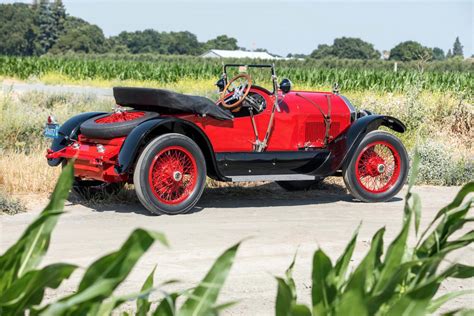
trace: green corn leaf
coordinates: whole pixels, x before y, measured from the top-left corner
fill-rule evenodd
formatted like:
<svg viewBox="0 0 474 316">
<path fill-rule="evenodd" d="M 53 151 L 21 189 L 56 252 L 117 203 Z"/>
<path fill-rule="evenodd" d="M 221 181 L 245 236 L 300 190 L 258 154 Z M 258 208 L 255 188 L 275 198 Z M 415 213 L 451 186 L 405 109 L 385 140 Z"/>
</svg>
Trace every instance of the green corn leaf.
<svg viewBox="0 0 474 316">
<path fill-rule="evenodd" d="M 442 314 L 442 316 L 474 316 L 474 309 L 458 309 L 448 312 Z"/>
<path fill-rule="evenodd" d="M 296 302 L 293 297 L 292 291 L 289 285 L 286 283 L 284 279 L 277 277 L 276 279 L 278 284 L 277 295 L 275 305 L 275 312 L 276 316 L 291 316 L 291 308 L 292 304 Z"/>
<path fill-rule="evenodd" d="M 427 309 L 427 312 L 431 314 L 432 313 L 436 312 L 440 307 L 451 300 L 456 298 L 462 296 L 474 293 L 474 290 L 460 290 L 462 291 L 457 291 L 451 292 L 441 296 L 438 298 L 431 301 Z"/>
<path fill-rule="evenodd" d="M 152 315 L 155 316 L 172 316 L 176 315 L 176 301 L 179 295 L 176 293 L 171 293 L 173 294 L 166 295 L 162 300 L 155 310 Z"/>
<path fill-rule="evenodd" d="M 361 224 L 359 224 L 350 241 L 342 254 L 338 259 L 335 264 L 334 271 L 336 282 L 337 289 L 341 287 L 345 280 L 345 276 L 351 259 L 354 251 L 358 235 Z"/>
<path fill-rule="evenodd" d="M 144 297 L 148 297 L 151 292 L 155 290 L 154 288 L 149 288 L 137 293 L 135 293 L 118 296 L 113 296 L 106 299 L 99 304 L 94 302 L 93 304 L 98 306 L 97 313 L 96 311 L 95 316 L 106 316 L 111 315 L 115 308 L 126 302 L 140 299 Z"/>
<path fill-rule="evenodd" d="M 457 194 L 453 201 L 449 204 L 441 209 L 422 234 L 420 238 L 421 241 L 423 238 L 429 231 L 436 221 L 444 215 L 453 210 L 459 207 L 462 203 L 467 195 L 474 192 L 474 182 L 470 182 L 466 184 L 465 184 Z"/>
<path fill-rule="evenodd" d="M 125 278 L 141 256 L 149 249 L 153 243 L 157 240 L 164 245 L 168 247 L 168 243 L 164 235 L 160 233 L 147 231 L 142 229 L 136 229 L 118 251 L 105 256 L 96 261 L 88 268 L 83 277 L 79 286 L 79 292 L 94 284 L 97 280 L 113 278 Z"/>
<path fill-rule="evenodd" d="M 467 195 L 474 192 L 474 182 L 470 182 L 466 184 L 465 184 L 457 194 L 453 201 L 438 212 L 433 221 L 433 222 L 439 218 L 446 213 L 462 204 L 462 203 Z"/>
<path fill-rule="evenodd" d="M 141 257 L 151 246 L 157 240 L 167 246 L 167 241 L 162 234 L 141 229 L 136 229 L 118 251 L 103 257 L 94 262 L 86 271 L 80 284 L 77 292 L 45 307 L 43 315 L 64 315 L 69 312 L 72 307 L 76 310 L 82 312 L 86 310 L 89 314 L 91 309 L 99 309 L 101 301 L 111 295 L 117 286 L 121 284 Z"/>
<path fill-rule="evenodd" d="M 200 315 L 208 315 L 212 310 L 212 308 L 215 304 L 219 293 L 227 277 L 233 262 L 240 243 L 238 243 L 224 252 L 216 261 L 202 281 L 192 292 L 181 308 L 179 314 L 184 316 L 191 315 L 195 316 Z"/>
<path fill-rule="evenodd" d="M 148 299 L 148 294 L 147 296 L 141 297 L 137 299 L 137 310 L 136 314 L 139 316 L 146 316 L 150 308 L 151 304 Z M 148 276 L 141 289 L 142 292 L 145 291 L 152 289 L 154 281 L 154 275 L 156 268 L 156 264 L 155 266 L 149 276 Z"/>
<path fill-rule="evenodd" d="M 433 253 L 438 252 L 443 250 L 443 246 L 447 243 L 447 239 L 455 232 L 461 228 L 468 221 L 465 217 L 471 206 L 472 201 L 468 201 L 468 202 L 462 205 L 451 210 L 445 214 L 438 225 L 434 230 L 416 249 L 416 254 L 419 258 L 423 257 L 428 256 Z"/>
<path fill-rule="evenodd" d="M 291 310 L 290 315 L 293 316 L 312 316 L 311 311 L 306 305 L 298 304 L 294 304 L 291 306 Z"/>
<path fill-rule="evenodd" d="M 421 208 L 422 208 L 420 196 L 418 194 L 414 193 L 413 192 L 411 197 L 412 199 L 412 209 L 414 214 L 414 218 L 415 230 L 416 235 L 418 234 L 421 218 Z"/>
<path fill-rule="evenodd" d="M 470 266 L 459 263 L 456 263 L 451 265 L 447 268 L 445 270 L 441 275 L 442 277 L 449 278 L 447 277 L 453 278 L 466 279 L 474 277 L 474 266 Z"/>
<path fill-rule="evenodd" d="M 285 276 L 286 280 L 285 281 L 288 285 L 291 291 L 293 300 L 297 301 L 297 297 L 296 286 L 292 275 L 294 266 L 296 261 L 296 254 L 297 256 L 296 252 L 295 254 L 292 261 L 290 265 L 285 272 Z"/>
<path fill-rule="evenodd" d="M 19 315 L 25 313 L 26 309 L 36 305 L 40 304 L 43 299 L 44 293 L 46 288 L 56 289 L 61 284 L 63 280 L 68 278 L 76 268 L 76 266 L 68 264 L 59 263 L 47 266 L 40 270 L 34 270 L 30 271 L 20 278 L 15 281 L 5 292 L 0 298 L 0 307 L 5 314 Z"/>
<path fill-rule="evenodd" d="M 350 276 L 348 282 L 346 289 L 348 291 L 353 289 L 357 289 L 360 291 L 365 293 L 370 291 L 374 285 L 375 280 L 375 276 L 381 265 L 380 257 L 382 256 L 383 250 L 383 236 L 385 232 L 385 228 L 380 228 L 373 237 L 371 242 L 371 246 L 368 253 Z"/>
<path fill-rule="evenodd" d="M 411 215 L 408 215 L 407 220 L 403 222 L 402 230 L 389 246 L 386 253 L 379 278 L 374 289 L 375 292 L 379 292 L 384 287 L 386 283 L 391 277 L 391 276 L 400 265 L 404 257 L 407 246 L 407 241 L 410 225 Z"/>
<path fill-rule="evenodd" d="M 432 280 L 434 281 L 428 282 L 414 290 L 410 291 L 402 296 L 391 306 L 386 315 L 389 316 L 397 316 L 404 315 L 408 316 L 415 315 L 425 315 L 430 302 L 432 298 L 436 293 L 439 287 L 439 283 L 438 280 Z"/>
<path fill-rule="evenodd" d="M 383 287 L 378 290 L 373 292 L 369 297 L 367 305 L 369 310 L 369 314 L 372 315 L 376 313 L 383 304 L 387 303 L 391 299 L 397 295 L 397 291 L 400 286 L 402 286 L 405 281 L 408 277 L 412 268 L 423 265 L 423 260 L 415 260 L 403 263 L 394 271 Z"/>
<path fill-rule="evenodd" d="M 312 278 L 312 302 L 314 314 L 323 315 L 330 311 L 330 306 L 336 292 L 336 290 L 333 284 L 329 279 L 330 274 L 332 273 L 333 267 L 330 258 L 320 249 L 315 252 L 313 257 Z"/>
<path fill-rule="evenodd" d="M 59 217 L 63 212 L 64 203 L 68 196 L 73 180 L 73 165 L 71 164 L 64 169 L 60 176 L 52 195 L 49 203 L 36 220 L 31 224 L 28 227 L 17 242 L 6 251 L 0 258 L 0 289 L 0 296 L 4 293 L 7 288 L 16 280 L 37 267 L 49 247 L 51 233 L 55 226 Z"/>
<path fill-rule="evenodd" d="M 220 312 L 233 306 L 234 306 L 240 302 L 238 301 L 231 301 L 229 302 L 223 303 L 213 307 L 212 310 L 212 314 L 215 315 L 219 315 Z"/>
<path fill-rule="evenodd" d="M 363 297 L 363 293 L 356 289 L 351 289 L 343 294 L 336 308 L 335 316 L 341 316 L 352 315 L 363 316 L 368 315 L 368 310 L 365 302 Z"/>
</svg>

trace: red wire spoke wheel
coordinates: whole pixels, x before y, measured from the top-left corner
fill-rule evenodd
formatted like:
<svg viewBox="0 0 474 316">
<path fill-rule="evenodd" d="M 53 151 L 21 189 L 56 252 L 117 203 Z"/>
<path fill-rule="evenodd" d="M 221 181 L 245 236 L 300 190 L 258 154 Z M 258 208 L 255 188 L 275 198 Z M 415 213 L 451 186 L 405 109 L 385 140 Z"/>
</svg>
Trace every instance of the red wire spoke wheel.
<svg viewBox="0 0 474 316">
<path fill-rule="evenodd" d="M 178 146 L 171 146 L 160 151 L 153 160 L 149 173 L 149 181 L 155 196 L 162 202 L 168 204 L 178 204 L 188 198 L 196 186 L 197 176 L 197 170 L 196 161 L 189 151 L 182 147 Z"/>
<path fill-rule="evenodd" d="M 116 112 L 112 114 L 95 120 L 96 123 L 101 124 L 106 124 L 122 122 L 130 121 L 135 120 L 144 116 L 146 114 L 143 112 L 134 112 L 125 111 L 121 112 Z"/>
<path fill-rule="evenodd" d="M 206 178 L 206 165 L 204 156 L 199 146 L 190 138 L 184 135 L 174 133 L 170 133 L 159 136 L 147 144 L 140 155 L 136 164 L 134 172 L 133 179 L 137 196 L 142 204 L 150 211 L 155 214 L 163 214 L 174 215 L 188 212 L 193 209 L 203 192 Z"/>
<path fill-rule="evenodd" d="M 354 197 L 365 202 L 378 202 L 387 201 L 394 197 L 402 188 L 406 180 L 408 172 L 408 156 L 404 147 L 400 140 L 393 135 L 383 131 L 372 131 L 365 136 L 356 149 L 348 164 L 343 168 L 343 177 L 347 188 Z"/>
<path fill-rule="evenodd" d="M 394 185 L 400 174 L 401 160 L 399 154 L 391 144 L 385 141 L 379 141 L 370 144 L 363 149 L 358 156 L 356 162 L 356 177 L 360 186 L 361 186 L 366 190 L 373 193 L 380 193 L 385 192 L 391 188 Z"/>
</svg>

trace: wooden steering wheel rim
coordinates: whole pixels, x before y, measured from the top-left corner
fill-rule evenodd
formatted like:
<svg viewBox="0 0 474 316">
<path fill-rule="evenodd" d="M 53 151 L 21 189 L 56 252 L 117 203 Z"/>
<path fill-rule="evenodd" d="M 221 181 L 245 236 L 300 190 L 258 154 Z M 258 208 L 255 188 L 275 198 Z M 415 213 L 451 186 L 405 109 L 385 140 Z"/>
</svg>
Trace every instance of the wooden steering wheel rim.
<svg viewBox="0 0 474 316">
<path fill-rule="evenodd" d="M 233 109 L 239 106 L 245 99 L 249 93 L 252 85 L 251 75 L 243 73 L 236 76 L 229 81 L 222 92 L 222 93 L 221 97 L 219 101 L 221 105 L 228 109 Z M 239 78 L 245 78 L 247 81 L 247 87 L 244 94 L 243 95 L 238 101 L 232 104 L 228 104 L 225 102 L 225 98 L 227 95 L 228 88 L 229 88 L 231 84 Z"/>
</svg>

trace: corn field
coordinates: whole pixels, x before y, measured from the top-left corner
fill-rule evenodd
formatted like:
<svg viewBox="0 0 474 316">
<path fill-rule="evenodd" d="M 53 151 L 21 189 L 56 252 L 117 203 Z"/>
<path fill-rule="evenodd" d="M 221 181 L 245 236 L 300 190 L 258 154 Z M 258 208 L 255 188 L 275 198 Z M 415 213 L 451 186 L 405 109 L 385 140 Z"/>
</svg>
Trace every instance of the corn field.
<svg viewBox="0 0 474 316">
<path fill-rule="evenodd" d="M 474 83 L 472 62 L 462 61 L 434 67 L 432 62 L 425 65 L 401 64 L 398 71 L 391 69 L 394 63 L 381 61 L 374 63 L 366 63 L 359 61 L 343 61 L 335 63 L 331 61 L 298 60 L 286 61 L 276 61 L 277 73 L 280 78 L 287 77 L 299 86 L 310 87 L 331 87 L 336 81 L 343 90 L 358 91 L 368 90 L 386 92 L 395 92 L 406 91 L 414 87 L 430 91 L 474 91 Z M 152 58 L 135 59 L 127 58 L 113 58 L 113 56 L 93 57 L 18 57 L 0 56 L 0 76 L 23 79 L 40 78 L 44 75 L 54 73 L 75 80 L 99 79 L 104 80 L 126 80 L 149 81 L 166 84 L 176 82 L 183 79 L 202 80 L 217 79 L 222 71 L 222 61 L 205 59 L 195 57 L 159 56 Z M 249 60 L 225 60 L 229 62 L 253 63 Z"/>
</svg>

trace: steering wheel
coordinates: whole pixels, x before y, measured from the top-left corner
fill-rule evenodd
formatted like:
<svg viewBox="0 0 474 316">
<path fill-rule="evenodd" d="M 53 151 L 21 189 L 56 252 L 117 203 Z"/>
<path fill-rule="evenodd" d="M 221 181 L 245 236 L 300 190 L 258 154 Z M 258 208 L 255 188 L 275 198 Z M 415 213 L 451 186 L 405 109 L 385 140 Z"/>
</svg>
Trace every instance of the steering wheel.
<svg viewBox="0 0 474 316">
<path fill-rule="evenodd" d="M 236 76 L 229 81 L 222 92 L 219 102 L 223 106 L 228 109 L 233 109 L 240 106 L 247 96 L 250 90 L 252 84 L 251 75 L 243 73 Z"/>
</svg>

